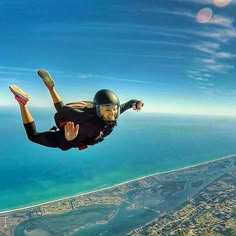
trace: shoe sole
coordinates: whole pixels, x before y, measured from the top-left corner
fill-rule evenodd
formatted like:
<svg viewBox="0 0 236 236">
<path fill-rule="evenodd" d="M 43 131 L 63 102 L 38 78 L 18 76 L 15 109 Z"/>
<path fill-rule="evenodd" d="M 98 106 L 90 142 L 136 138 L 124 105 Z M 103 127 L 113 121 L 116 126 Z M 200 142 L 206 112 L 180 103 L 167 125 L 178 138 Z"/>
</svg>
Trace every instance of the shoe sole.
<svg viewBox="0 0 236 236">
<path fill-rule="evenodd" d="M 38 74 L 41 78 L 46 84 L 47 85 L 50 87 L 52 87 L 56 84 L 55 83 L 48 72 L 44 70 L 40 70 L 39 69 Z"/>
<path fill-rule="evenodd" d="M 24 99 L 28 101 L 30 98 L 31 97 L 17 86 L 15 85 L 10 85 L 9 88 L 12 92 L 14 94 L 20 97 L 20 98 Z"/>
</svg>

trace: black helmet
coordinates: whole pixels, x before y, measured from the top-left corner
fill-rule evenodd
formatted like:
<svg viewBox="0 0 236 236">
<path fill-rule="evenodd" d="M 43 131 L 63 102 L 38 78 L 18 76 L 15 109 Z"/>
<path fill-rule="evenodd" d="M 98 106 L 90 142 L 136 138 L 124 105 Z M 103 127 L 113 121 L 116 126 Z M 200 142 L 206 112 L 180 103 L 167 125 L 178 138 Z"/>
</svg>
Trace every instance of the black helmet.
<svg viewBox="0 0 236 236">
<path fill-rule="evenodd" d="M 100 112 L 100 106 L 102 105 L 113 106 L 117 105 L 118 112 L 117 119 L 120 111 L 120 103 L 119 99 L 115 93 L 110 90 L 106 89 L 101 89 L 103 90 L 100 90 L 95 94 L 93 102 L 96 107 L 96 111 L 98 116 L 101 117 Z"/>
</svg>

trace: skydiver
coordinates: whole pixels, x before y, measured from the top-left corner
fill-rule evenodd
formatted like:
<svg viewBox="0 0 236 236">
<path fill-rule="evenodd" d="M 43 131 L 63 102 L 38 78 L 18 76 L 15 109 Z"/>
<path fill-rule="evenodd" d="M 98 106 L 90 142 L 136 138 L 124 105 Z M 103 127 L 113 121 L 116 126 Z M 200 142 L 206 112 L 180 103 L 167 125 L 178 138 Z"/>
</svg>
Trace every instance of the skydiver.
<svg viewBox="0 0 236 236">
<path fill-rule="evenodd" d="M 55 126 L 47 132 L 37 132 L 34 120 L 27 106 L 30 96 L 17 86 L 15 85 L 10 85 L 9 87 L 19 105 L 23 124 L 29 140 L 38 144 L 54 148 L 59 148 L 64 151 L 73 148 L 77 148 L 80 150 L 86 149 L 89 145 L 93 145 L 103 141 L 104 137 L 110 134 L 116 125 L 119 115 L 131 108 L 137 111 L 141 111 L 143 104 L 142 100 L 133 99 L 123 104 L 121 104 L 116 94 L 110 90 L 106 89 L 99 90 L 95 95 L 93 101 L 74 102 L 64 105 L 60 97 L 55 89 L 55 83 L 48 72 L 45 70 L 39 70 L 38 74 L 48 89 L 57 112 L 54 116 L 54 119 L 57 126 Z"/>
</svg>

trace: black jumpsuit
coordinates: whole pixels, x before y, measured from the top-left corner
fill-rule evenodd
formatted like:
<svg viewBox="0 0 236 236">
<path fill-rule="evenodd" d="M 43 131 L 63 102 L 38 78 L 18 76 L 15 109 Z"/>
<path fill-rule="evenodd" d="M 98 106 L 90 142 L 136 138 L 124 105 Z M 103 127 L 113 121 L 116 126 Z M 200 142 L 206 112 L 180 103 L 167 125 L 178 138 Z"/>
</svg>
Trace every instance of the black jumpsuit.
<svg viewBox="0 0 236 236">
<path fill-rule="evenodd" d="M 103 120 L 97 116 L 95 107 L 94 107 L 92 102 L 87 102 L 71 103 L 64 106 L 62 102 L 55 105 L 57 112 L 54 117 L 56 124 L 58 129 L 54 129 L 44 132 L 37 132 L 36 127 L 34 122 L 24 124 L 25 129 L 28 137 L 30 141 L 49 147 L 58 148 L 62 150 L 67 150 L 71 148 L 79 148 L 80 150 L 85 148 L 89 145 L 93 145 L 102 141 L 103 141 L 104 137 L 110 134 L 113 130 L 116 125 L 116 121 L 114 122 L 107 122 Z M 74 122 L 75 125 L 80 124 L 78 136 L 72 141 L 67 141 L 64 134 L 64 125 L 69 121 Z M 132 108 L 133 104 L 137 104 L 138 100 L 133 99 L 121 105 L 120 110 L 120 114 L 128 109 Z"/>
</svg>

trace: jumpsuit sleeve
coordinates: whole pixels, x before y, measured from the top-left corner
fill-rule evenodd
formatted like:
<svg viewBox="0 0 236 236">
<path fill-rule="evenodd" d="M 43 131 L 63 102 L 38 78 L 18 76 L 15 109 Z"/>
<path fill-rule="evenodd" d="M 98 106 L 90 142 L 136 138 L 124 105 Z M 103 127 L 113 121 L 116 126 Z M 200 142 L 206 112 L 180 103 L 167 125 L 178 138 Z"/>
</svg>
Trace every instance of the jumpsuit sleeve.
<svg viewBox="0 0 236 236">
<path fill-rule="evenodd" d="M 138 104 L 138 100 L 134 99 L 131 100 L 125 103 L 121 104 L 120 109 L 120 114 L 121 114 L 127 110 L 133 107 L 134 105 L 136 107 L 137 102 Z"/>
</svg>

